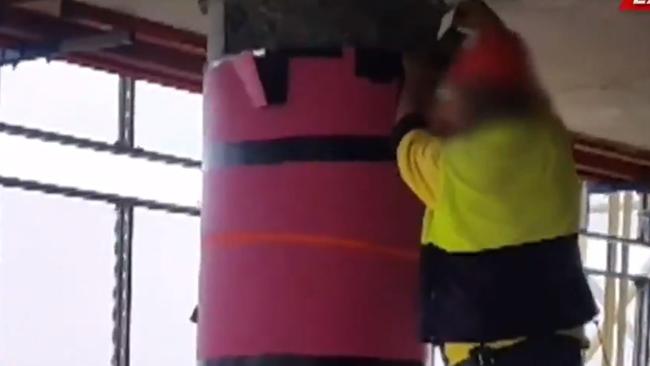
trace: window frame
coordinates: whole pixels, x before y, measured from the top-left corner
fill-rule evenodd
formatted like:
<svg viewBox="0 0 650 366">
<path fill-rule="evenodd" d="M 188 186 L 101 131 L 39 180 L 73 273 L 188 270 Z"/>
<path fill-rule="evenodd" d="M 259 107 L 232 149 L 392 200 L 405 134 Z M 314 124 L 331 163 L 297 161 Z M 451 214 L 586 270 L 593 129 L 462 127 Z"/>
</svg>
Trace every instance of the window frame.
<svg viewBox="0 0 650 366">
<path fill-rule="evenodd" d="M 106 360 L 116 366 L 130 366 L 130 336 L 132 305 L 132 269 L 134 218 L 134 208 L 141 208 L 164 211 L 168 213 L 195 216 L 200 216 L 200 208 L 180 205 L 170 203 L 71 187 L 15 177 L 5 176 L 0 171 L 0 187 L 13 188 L 93 201 L 99 201 L 114 205 L 116 214 L 114 234 L 115 246 L 115 273 L 113 313 L 113 353 L 112 360 Z M 172 154 L 142 149 L 135 146 L 135 79 L 119 75 L 118 98 L 118 118 L 116 128 L 117 137 L 114 144 L 93 139 L 80 137 L 69 134 L 22 126 L 0 121 L 0 134 L 14 135 L 45 142 L 120 155 L 187 168 L 200 169 L 202 164 L 200 160 L 176 156 Z"/>
</svg>

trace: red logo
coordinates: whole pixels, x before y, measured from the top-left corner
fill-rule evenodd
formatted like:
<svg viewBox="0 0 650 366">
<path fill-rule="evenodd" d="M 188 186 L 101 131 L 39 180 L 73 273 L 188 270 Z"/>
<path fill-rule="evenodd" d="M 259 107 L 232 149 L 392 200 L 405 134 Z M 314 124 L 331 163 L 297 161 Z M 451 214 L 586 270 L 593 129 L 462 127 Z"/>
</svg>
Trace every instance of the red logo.
<svg viewBox="0 0 650 366">
<path fill-rule="evenodd" d="M 622 0 L 620 7 L 620 10 L 625 11 L 645 11 L 650 12 L 650 0 Z"/>
</svg>

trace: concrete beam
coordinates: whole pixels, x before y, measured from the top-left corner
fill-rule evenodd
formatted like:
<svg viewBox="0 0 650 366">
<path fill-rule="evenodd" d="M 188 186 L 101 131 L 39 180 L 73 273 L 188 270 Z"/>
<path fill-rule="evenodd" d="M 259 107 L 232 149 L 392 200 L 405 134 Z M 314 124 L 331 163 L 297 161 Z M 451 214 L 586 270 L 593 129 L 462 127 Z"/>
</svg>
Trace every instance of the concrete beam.
<svg viewBox="0 0 650 366">
<path fill-rule="evenodd" d="M 226 53 L 234 53 L 244 50 L 265 48 L 270 49 L 325 48 L 339 47 L 345 45 L 396 50 L 418 49 L 432 44 L 436 39 L 441 19 L 447 8 L 444 0 L 247 0 L 224 0 L 225 11 Z"/>
</svg>

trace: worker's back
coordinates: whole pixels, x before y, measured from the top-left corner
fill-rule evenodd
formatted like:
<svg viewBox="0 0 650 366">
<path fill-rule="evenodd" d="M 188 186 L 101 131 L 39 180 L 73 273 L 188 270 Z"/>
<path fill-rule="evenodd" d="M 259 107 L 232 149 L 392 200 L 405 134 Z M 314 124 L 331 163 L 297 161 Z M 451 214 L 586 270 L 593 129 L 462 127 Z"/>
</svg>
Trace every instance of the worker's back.
<svg viewBox="0 0 650 366">
<path fill-rule="evenodd" d="M 473 252 L 560 237 L 576 233 L 578 228 L 579 204 L 579 182 L 574 168 L 568 136 L 562 125 L 548 117 L 532 120 L 488 121 L 473 131 L 443 142 L 440 157 L 439 194 L 435 209 L 435 218 L 424 226 L 424 243 L 431 242 L 449 252 Z"/>
<path fill-rule="evenodd" d="M 579 184 L 572 158 L 568 134 L 559 121 L 550 117 L 541 118 L 482 121 L 478 126 L 455 137 L 444 139 L 437 138 L 423 129 L 412 129 L 401 136 L 397 151 L 398 164 L 402 178 L 427 207 L 423 225 L 422 279 L 423 283 L 425 316 L 424 333 L 429 340 L 442 343 L 475 342 L 482 344 L 497 341 L 552 334 L 581 326 L 595 315 L 596 309 L 582 270 L 577 238 L 579 215 Z M 399 125 L 406 125 L 413 116 L 407 118 Z"/>
</svg>

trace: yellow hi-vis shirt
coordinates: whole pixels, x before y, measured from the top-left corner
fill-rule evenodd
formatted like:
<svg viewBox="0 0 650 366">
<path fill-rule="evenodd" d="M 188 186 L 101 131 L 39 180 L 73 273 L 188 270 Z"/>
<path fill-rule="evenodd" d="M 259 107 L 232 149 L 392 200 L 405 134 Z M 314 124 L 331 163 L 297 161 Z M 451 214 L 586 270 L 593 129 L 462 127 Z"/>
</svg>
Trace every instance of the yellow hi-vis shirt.
<svg viewBox="0 0 650 366">
<path fill-rule="evenodd" d="M 421 240 L 424 245 L 435 245 L 451 253 L 474 253 L 569 235 L 578 232 L 580 185 L 572 157 L 570 137 L 561 122 L 549 117 L 536 120 L 490 121 L 465 134 L 446 140 L 438 139 L 424 130 L 414 130 L 406 134 L 398 144 L 397 159 L 401 177 L 426 206 Z M 445 354 L 452 366 L 469 357 L 470 350 L 479 344 L 455 343 L 445 345 Z M 523 339 L 512 339 L 489 343 L 485 346 L 496 348 L 512 345 Z M 582 338 L 582 327 L 558 332 Z"/>
</svg>

